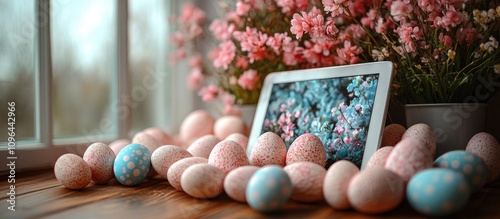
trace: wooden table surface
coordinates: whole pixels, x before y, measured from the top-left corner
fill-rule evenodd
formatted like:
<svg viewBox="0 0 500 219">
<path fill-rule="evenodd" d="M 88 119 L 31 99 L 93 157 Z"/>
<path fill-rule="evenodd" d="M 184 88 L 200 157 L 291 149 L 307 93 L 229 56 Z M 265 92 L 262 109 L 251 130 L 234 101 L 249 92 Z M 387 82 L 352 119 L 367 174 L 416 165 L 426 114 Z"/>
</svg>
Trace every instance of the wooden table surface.
<svg viewBox="0 0 500 219">
<path fill-rule="evenodd" d="M 52 170 L 25 173 L 16 175 L 16 203 L 15 212 L 8 210 L 9 203 L 7 194 L 9 187 L 6 176 L 1 178 L 6 180 L 1 184 L 0 205 L 0 219 L 23 218 L 107 218 L 136 218 L 140 219 L 159 218 L 253 218 L 425 218 L 413 210 L 405 200 L 398 208 L 384 214 L 374 215 L 363 214 L 352 210 L 336 211 L 323 202 L 308 204 L 291 201 L 279 212 L 272 214 L 264 214 L 254 211 L 246 204 L 233 201 L 225 194 L 213 199 L 207 200 L 196 199 L 176 190 L 169 185 L 167 181 L 158 176 L 147 180 L 143 183 L 134 187 L 124 187 L 114 180 L 105 185 L 95 185 L 91 183 L 86 189 L 77 191 L 68 189 L 61 185 L 55 178 Z M 500 181 L 484 188 L 479 192 L 471 196 L 466 208 L 449 218 L 500 218 Z"/>
</svg>

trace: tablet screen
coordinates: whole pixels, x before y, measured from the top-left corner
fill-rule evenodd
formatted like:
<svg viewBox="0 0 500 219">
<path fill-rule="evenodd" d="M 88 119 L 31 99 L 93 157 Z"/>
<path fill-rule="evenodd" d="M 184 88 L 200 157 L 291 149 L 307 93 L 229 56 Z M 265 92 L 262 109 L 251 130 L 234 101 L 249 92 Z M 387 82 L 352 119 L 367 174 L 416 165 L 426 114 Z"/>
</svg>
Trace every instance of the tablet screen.
<svg viewBox="0 0 500 219">
<path fill-rule="evenodd" d="M 379 78 L 379 74 L 371 74 L 367 75 L 299 81 L 273 84 L 261 132 L 264 133 L 269 131 L 278 134 L 285 142 L 287 149 L 296 138 L 305 133 L 313 133 L 321 139 L 327 153 L 327 167 L 339 160 L 348 160 L 361 167 L 365 147 Z"/>
</svg>

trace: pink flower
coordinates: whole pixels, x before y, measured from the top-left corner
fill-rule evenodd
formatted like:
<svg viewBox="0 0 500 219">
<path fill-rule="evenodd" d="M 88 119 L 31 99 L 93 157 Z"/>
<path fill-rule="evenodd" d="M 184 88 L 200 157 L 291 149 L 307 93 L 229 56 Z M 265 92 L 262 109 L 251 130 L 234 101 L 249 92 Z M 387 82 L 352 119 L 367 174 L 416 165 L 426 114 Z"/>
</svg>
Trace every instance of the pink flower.
<svg viewBox="0 0 500 219">
<path fill-rule="evenodd" d="M 211 56 L 213 60 L 213 63 L 214 67 L 219 68 L 228 69 L 229 65 L 233 61 L 235 57 L 236 47 L 232 41 L 225 41 L 220 44 L 219 43 L 219 47 L 212 50 Z"/>
<path fill-rule="evenodd" d="M 185 43 L 185 41 L 184 37 L 185 37 L 183 33 L 179 31 L 177 31 L 171 35 L 170 38 L 170 42 L 172 43 L 178 48 L 182 47 Z"/>
<path fill-rule="evenodd" d="M 290 13 L 302 11 L 306 10 L 308 6 L 309 2 L 308 0 L 277 0 L 277 5 L 283 9 L 281 11 L 286 14 L 286 13 Z"/>
<path fill-rule="evenodd" d="M 305 31 L 306 34 L 310 29 L 307 19 L 307 15 L 305 12 L 301 12 L 301 14 L 297 14 L 299 13 L 294 14 L 292 19 L 291 22 L 291 26 L 290 30 L 292 34 L 295 34 L 297 39 L 301 39 Z"/>
<path fill-rule="evenodd" d="M 203 82 L 204 81 L 204 77 L 200 68 L 193 68 L 190 73 L 189 73 L 187 82 L 190 89 L 195 90 L 199 88 Z"/>
<path fill-rule="evenodd" d="M 283 41 L 287 36 L 287 33 L 275 33 L 274 36 L 269 37 L 266 43 L 266 45 L 272 49 L 276 55 L 280 55 L 281 53 L 281 49 Z"/>
<path fill-rule="evenodd" d="M 326 12 L 326 13 L 330 12 L 333 17 L 337 17 L 337 16 L 345 13 L 345 7 L 349 6 L 350 3 L 351 5 L 351 1 L 349 0 L 322 0 L 323 6 L 324 4 L 324 9 Z"/>
<path fill-rule="evenodd" d="M 203 65 L 202 61 L 201 56 L 199 53 L 195 53 L 189 60 L 190 66 L 193 68 L 200 68 L 200 72 Z"/>
<path fill-rule="evenodd" d="M 238 56 L 237 59 L 236 65 L 238 68 L 242 68 L 243 69 L 247 68 L 249 64 L 247 58 L 242 56 Z"/>
<path fill-rule="evenodd" d="M 449 30 L 450 26 L 453 27 L 455 27 L 459 25 L 462 21 L 462 15 L 456 11 L 454 7 L 449 7 L 442 18 L 442 26 L 448 30 Z"/>
<path fill-rule="evenodd" d="M 477 31 L 476 30 L 475 28 L 469 26 L 469 27 L 464 28 L 460 33 L 459 36 L 459 44 L 461 45 L 465 45 L 473 41 Z"/>
<path fill-rule="evenodd" d="M 212 101 L 217 98 L 217 97 L 219 93 L 219 89 L 214 85 L 210 85 L 206 87 L 203 87 L 198 93 L 202 98 L 203 101 L 208 102 Z"/>
<path fill-rule="evenodd" d="M 396 31 L 400 37 L 399 42 L 401 42 L 404 46 L 405 51 L 409 52 L 413 52 L 416 50 L 416 46 L 415 41 L 420 39 L 422 35 L 421 31 L 420 31 L 419 27 L 413 27 L 409 25 L 411 24 L 406 23 L 399 27 L 398 27 Z"/>
<path fill-rule="evenodd" d="M 439 5 L 438 4 L 440 3 L 433 0 L 418 0 L 418 4 L 421 9 L 425 12 L 431 12 L 437 9 L 438 9 Z"/>
<path fill-rule="evenodd" d="M 337 49 L 337 53 L 340 59 L 344 62 L 348 64 L 354 64 L 358 62 L 359 62 L 359 57 L 356 56 L 362 52 L 362 48 L 361 48 L 357 46 L 352 46 L 350 41 L 344 41 L 344 46 L 343 48 L 339 48 Z M 343 105 L 340 106 L 345 110 Z"/>
<path fill-rule="evenodd" d="M 242 0 L 238 0 L 236 4 L 236 14 L 240 16 L 248 14 L 248 13 L 252 8 L 253 7 L 251 6 L 256 3 L 254 1 L 252 5 L 252 3 L 252 2 Z"/>
<path fill-rule="evenodd" d="M 397 0 L 393 2 L 390 8 L 390 12 L 394 19 L 394 20 L 399 21 L 401 21 L 407 17 L 413 10 L 413 6 L 410 0 Z"/>
<path fill-rule="evenodd" d="M 225 41 L 230 39 L 235 28 L 234 24 L 229 24 L 225 21 L 219 20 L 220 19 L 215 19 L 211 24 L 209 27 L 209 29 L 213 34 L 216 39 L 220 40 Z"/>
<path fill-rule="evenodd" d="M 247 52 L 248 52 L 249 61 L 252 63 L 257 60 L 262 60 L 266 55 L 266 49 L 265 44 L 268 38 L 267 34 L 264 34 L 255 28 L 246 27 L 246 32 L 236 31 L 233 34 L 236 40 L 240 41 L 241 50 Z"/>
<path fill-rule="evenodd" d="M 186 4 L 185 4 L 182 9 L 182 13 L 179 19 L 180 22 L 185 22 L 195 24 L 199 24 L 205 20 L 205 13 L 201 9 L 190 3 Z"/>
<path fill-rule="evenodd" d="M 252 69 L 251 69 L 244 72 L 243 73 L 239 78 L 238 81 L 238 85 L 239 85 L 244 89 L 248 90 L 252 90 L 256 88 L 256 86 L 259 81 L 259 77 L 256 70 Z"/>
<path fill-rule="evenodd" d="M 452 39 L 450 36 L 446 35 L 445 35 L 442 33 L 440 33 L 439 38 L 440 42 L 441 42 L 447 47 L 451 47 L 452 45 L 453 40 Z"/>
</svg>

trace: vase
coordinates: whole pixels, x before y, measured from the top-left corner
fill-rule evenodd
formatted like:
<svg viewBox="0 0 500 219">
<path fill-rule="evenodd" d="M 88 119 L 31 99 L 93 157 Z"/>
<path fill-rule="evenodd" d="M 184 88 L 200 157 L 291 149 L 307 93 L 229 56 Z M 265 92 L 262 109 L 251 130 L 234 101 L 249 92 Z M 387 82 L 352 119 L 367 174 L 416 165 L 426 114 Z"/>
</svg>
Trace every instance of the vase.
<svg viewBox="0 0 500 219">
<path fill-rule="evenodd" d="M 244 121 L 249 128 L 251 129 L 251 128 L 257 107 L 257 105 L 255 104 L 248 104 L 244 105 L 239 105 L 235 106 L 241 111 L 241 116 Z"/>
<path fill-rule="evenodd" d="M 453 150 L 465 150 L 468 142 L 474 135 L 480 132 L 485 131 L 487 111 L 488 104 L 478 103 L 464 103 L 462 104 L 409 104 L 405 105 L 406 122 L 408 127 L 418 123 L 424 123 L 432 127 L 436 136 L 436 157 Z"/>
</svg>

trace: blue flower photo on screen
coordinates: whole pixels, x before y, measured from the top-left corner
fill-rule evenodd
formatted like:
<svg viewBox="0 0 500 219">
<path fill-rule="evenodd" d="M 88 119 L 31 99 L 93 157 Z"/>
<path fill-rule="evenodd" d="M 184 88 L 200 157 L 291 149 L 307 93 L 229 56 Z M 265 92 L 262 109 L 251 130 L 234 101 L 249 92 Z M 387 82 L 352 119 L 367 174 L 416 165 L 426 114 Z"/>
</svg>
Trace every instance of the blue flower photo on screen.
<svg viewBox="0 0 500 219">
<path fill-rule="evenodd" d="M 363 76 L 303 81 L 279 84 L 273 86 L 269 104 L 262 129 L 262 133 L 270 131 L 280 135 L 285 142 L 287 149 L 296 138 L 305 133 L 313 133 L 321 139 L 327 153 L 327 167 L 339 160 L 348 160 L 360 167 L 362 162 L 363 156 L 378 80 L 378 75 L 367 75 Z"/>
</svg>

